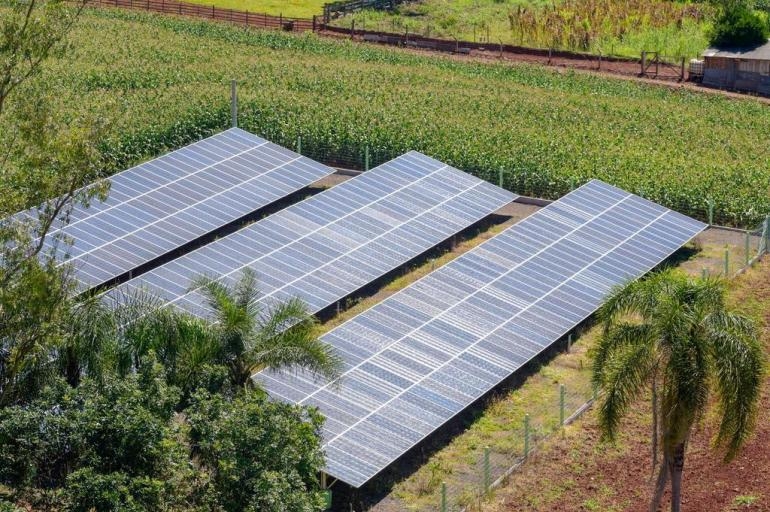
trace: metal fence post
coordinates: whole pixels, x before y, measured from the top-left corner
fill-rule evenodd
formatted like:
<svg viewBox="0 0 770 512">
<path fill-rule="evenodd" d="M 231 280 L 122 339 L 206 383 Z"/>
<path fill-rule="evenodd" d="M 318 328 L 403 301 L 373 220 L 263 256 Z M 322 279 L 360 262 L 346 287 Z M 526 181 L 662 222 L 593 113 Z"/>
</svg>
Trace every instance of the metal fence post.
<svg viewBox="0 0 770 512">
<path fill-rule="evenodd" d="M 529 444 L 530 438 L 529 440 L 530 434 L 530 419 L 528 414 L 526 414 L 524 420 L 524 459 L 527 459 L 529 455 Z"/>
<path fill-rule="evenodd" d="M 237 84 L 236 80 L 231 80 L 231 124 L 233 128 L 238 127 L 237 119 L 238 115 L 237 96 Z"/>
<path fill-rule="evenodd" d="M 713 225 L 714 204 L 713 200 L 709 198 L 707 201 L 708 211 L 708 215 L 709 225 Z"/>
<path fill-rule="evenodd" d="M 725 249 L 724 266 L 724 273 L 725 277 L 729 277 L 729 249 L 727 248 Z"/>
<path fill-rule="evenodd" d="M 745 262 L 744 266 L 748 266 L 749 264 L 750 258 L 749 254 L 750 248 L 750 232 L 746 230 L 745 245 L 745 255 L 744 262 Z"/>
<path fill-rule="evenodd" d="M 369 147 L 368 144 L 365 148 L 365 171 L 368 171 L 370 166 L 370 158 Z"/>
<path fill-rule="evenodd" d="M 490 473 L 490 449 L 487 445 L 484 449 L 483 473 L 483 478 L 484 494 L 488 493 L 490 486 L 491 482 Z"/>
<path fill-rule="evenodd" d="M 573 340 L 573 337 L 572 333 L 570 333 L 568 334 L 567 343 L 567 350 L 568 354 L 570 352 Z"/>
<path fill-rule="evenodd" d="M 767 254 L 770 250 L 770 215 L 768 215 L 765 219 L 765 232 L 763 233 L 765 236 L 765 254 Z"/>
<path fill-rule="evenodd" d="M 707 277 L 707 270 L 704 266 L 702 269 L 701 278 L 704 279 Z"/>
<path fill-rule="evenodd" d="M 565 422 L 565 394 L 566 390 L 564 384 L 560 384 L 560 394 L 559 398 L 560 416 L 560 426 L 563 427 Z"/>
<path fill-rule="evenodd" d="M 442 482 L 441 487 L 441 512 L 446 512 L 447 510 L 447 487 L 445 482 Z"/>
<path fill-rule="evenodd" d="M 504 170 L 501 168 L 499 171 L 499 186 L 500 188 L 504 188 Z"/>
</svg>

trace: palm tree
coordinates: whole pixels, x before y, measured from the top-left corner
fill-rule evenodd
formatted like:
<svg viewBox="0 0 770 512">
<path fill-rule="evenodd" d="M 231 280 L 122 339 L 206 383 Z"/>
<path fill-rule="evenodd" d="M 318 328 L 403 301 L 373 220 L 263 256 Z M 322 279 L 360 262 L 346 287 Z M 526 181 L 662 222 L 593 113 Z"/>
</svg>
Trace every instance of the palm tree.
<svg viewBox="0 0 770 512">
<path fill-rule="evenodd" d="M 96 295 L 84 299 L 75 304 L 71 309 L 66 335 L 61 345 L 56 352 L 56 359 L 60 373 L 72 387 L 78 387 L 83 376 L 88 376 L 97 381 L 101 381 L 105 373 L 112 368 L 116 353 L 115 348 L 115 324 L 112 312 Z"/>
<path fill-rule="evenodd" d="M 316 324 L 303 301 L 297 298 L 269 305 L 259 300 L 261 296 L 257 284 L 256 274 L 251 269 L 246 269 L 237 283 L 232 287 L 214 278 L 202 277 L 195 280 L 192 287 L 205 297 L 214 314 L 212 328 L 217 341 L 221 360 L 228 366 L 231 382 L 235 386 L 247 386 L 251 382 L 251 375 L 262 369 L 277 369 L 300 368 L 333 380 L 339 376 L 342 362 L 329 346 L 320 341 L 317 336 Z"/>
<path fill-rule="evenodd" d="M 665 270 L 640 281 L 633 282 L 612 292 L 597 314 L 604 328 L 596 353 L 593 370 L 594 385 L 604 389 L 598 410 L 604 439 L 612 440 L 616 437 L 621 418 L 649 386 L 652 392 L 653 429 L 652 438 L 654 467 L 658 465 L 658 443 L 662 448 L 663 459 L 657 469 L 658 475 L 650 510 L 657 511 L 667 484 L 671 481 L 671 511 L 680 511 L 682 477 L 686 447 L 693 425 L 703 417 L 712 393 L 716 394 L 721 418 L 715 444 L 724 454 L 725 462 L 734 458 L 753 430 L 763 371 L 763 355 L 755 325 L 750 319 L 730 311 L 725 302 L 726 285 L 723 280 L 712 278 L 693 280 L 673 270 Z"/>
</svg>

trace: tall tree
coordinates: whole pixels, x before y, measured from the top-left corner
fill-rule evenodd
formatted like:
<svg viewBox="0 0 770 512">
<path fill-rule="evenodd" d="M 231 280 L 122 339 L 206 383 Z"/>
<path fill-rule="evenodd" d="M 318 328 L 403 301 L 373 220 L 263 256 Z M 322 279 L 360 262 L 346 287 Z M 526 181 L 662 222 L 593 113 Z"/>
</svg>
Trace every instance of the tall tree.
<svg viewBox="0 0 770 512">
<path fill-rule="evenodd" d="M 716 395 L 719 405 L 720 422 L 716 440 L 727 462 L 734 458 L 751 433 L 754 425 L 763 372 L 763 355 L 755 325 L 750 319 L 731 311 L 725 303 L 726 287 L 724 281 L 712 278 L 692 280 L 674 270 L 666 270 L 618 289 L 611 294 L 598 312 L 604 330 L 597 349 L 593 371 L 593 383 L 604 390 L 599 406 L 600 424 L 605 438 L 612 440 L 616 437 L 622 417 L 647 388 L 652 388 L 653 432 L 653 460 L 657 461 L 657 448 L 660 443 L 663 457 L 658 472 L 651 510 L 658 510 L 666 485 L 671 481 L 671 511 L 680 511 L 682 482 L 686 448 L 692 428 L 704 415 L 712 393 Z"/>
<path fill-rule="evenodd" d="M 67 50 L 66 40 L 85 4 L 85 0 L 70 3 L 63 0 L 11 0 L 2 7 L 0 19 L 0 191 L 0 285 L 0 407 L 33 396 L 53 373 L 51 353 L 67 335 L 67 319 L 70 313 L 71 275 L 66 266 L 58 265 L 51 255 L 54 246 L 66 247 L 68 241 L 52 228 L 67 221 L 74 204 L 85 203 L 106 191 L 106 184 L 82 188 L 98 175 L 100 158 L 96 143 L 101 123 L 86 119 L 54 120 L 48 105 L 53 92 L 39 78 L 46 59 Z M 11 215 L 29 208 L 23 215 Z"/>
</svg>

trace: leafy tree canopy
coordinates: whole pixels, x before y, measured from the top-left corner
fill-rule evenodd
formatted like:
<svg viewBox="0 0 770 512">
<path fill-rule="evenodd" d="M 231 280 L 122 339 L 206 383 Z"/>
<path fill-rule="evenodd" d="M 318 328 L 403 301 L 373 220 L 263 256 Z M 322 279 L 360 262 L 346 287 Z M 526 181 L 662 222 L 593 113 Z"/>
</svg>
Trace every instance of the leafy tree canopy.
<svg viewBox="0 0 770 512">
<path fill-rule="evenodd" d="M 711 44 L 720 47 L 750 47 L 766 43 L 770 34 L 770 26 L 767 13 L 754 8 L 763 6 L 759 5 L 755 6 L 753 2 L 746 0 L 722 0 L 717 2 L 719 12 L 710 35 Z"/>
</svg>

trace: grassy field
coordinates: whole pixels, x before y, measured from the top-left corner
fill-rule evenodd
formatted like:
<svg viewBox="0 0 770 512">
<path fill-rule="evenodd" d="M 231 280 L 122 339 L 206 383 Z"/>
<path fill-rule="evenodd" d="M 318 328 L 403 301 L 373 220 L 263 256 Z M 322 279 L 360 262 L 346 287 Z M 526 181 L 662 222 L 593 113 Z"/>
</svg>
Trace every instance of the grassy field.
<svg viewBox="0 0 770 512">
<path fill-rule="evenodd" d="M 203 5 L 213 5 L 219 7 L 252 12 L 269 14 L 277 16 L 282 15 L 286 17 L 311 18 L 322 13 L 325 0 L 184 0 L 186 1 Z"/>
<path fill-rule="evenodd" d="M 702 4 L 682 3 L 660 0 L 631 0 L 624 2 L 609 0 L 560 0 L 556 2 L 540 0 L 424 0 L 402 4 L 394 12 L 371 10 L 362 11 L 334 21 L 335 25 L 348 27 L 353 19 L 358 27 L 381 31 L 418 33 L 425 36 L 485 42 L 496 44 L 500 42 L 540 48 L 555 48 L 623 56 L 638 57 L 642 51 L 658 51 L 673 58 L 699 56 L 708 44 L 706 32 L 710 10 Z"/>
<path fill-rule="evenodd" d="M 555 198 L 590 178 L 602 179 L 677 209 L 705 218 L 707 201 L 714 200 L 717 222 L 755 225 L 770 209 L 770 146 L 757 142 L 770 131 L 770 117 L 764 104 L 589 75 L 555 71 L 533 66 L 473 63 L 302 35 L 246 30 L 225 25 L 109 9 L 87 14 L 73 36 L 74 53 L 50 64 L 41 79 L 47 81 L 61 116 L 73 119 L 90 112 L 112 123 L 102 146 L 115 170 L 229 126 L 229 79 L 239 79 L 241 127 L 293 148 L 300 135 L 304 153 L 332 156 L 355 148 L 361 155 L 366 145 L 375 154 L 393 154 L 416 149 L 495 182 L 502 169 L 505 186 L 520 193 Z"/>
</svg>

